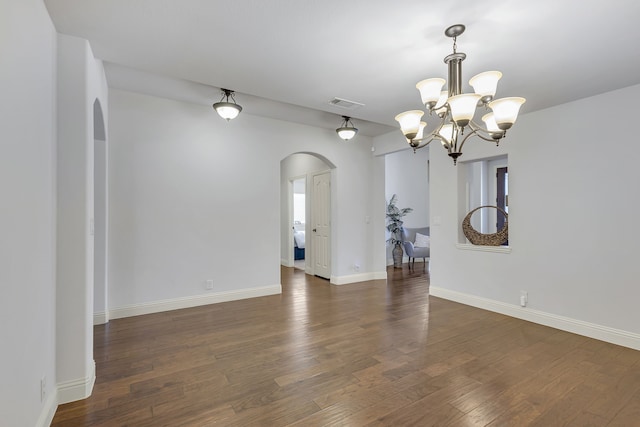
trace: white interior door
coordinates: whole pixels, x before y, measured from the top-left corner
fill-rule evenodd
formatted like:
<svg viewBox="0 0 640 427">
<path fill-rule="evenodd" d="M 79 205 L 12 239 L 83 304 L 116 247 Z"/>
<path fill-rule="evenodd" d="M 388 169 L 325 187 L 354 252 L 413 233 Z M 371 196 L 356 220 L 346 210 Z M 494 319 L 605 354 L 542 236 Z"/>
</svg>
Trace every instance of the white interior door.
<svg viewBox="0 0 640 427">
<path fill-rule="evenodd" d="M 313 274 L 330 280 L 331 273 L 330 258 L 331 253 L 330 250 L 331 219 L 330 210 L 330 171 L 319 175 L 314 175 L 313 180 L 312 209 L 312 230 L 313 252 Z"/>
</svg>

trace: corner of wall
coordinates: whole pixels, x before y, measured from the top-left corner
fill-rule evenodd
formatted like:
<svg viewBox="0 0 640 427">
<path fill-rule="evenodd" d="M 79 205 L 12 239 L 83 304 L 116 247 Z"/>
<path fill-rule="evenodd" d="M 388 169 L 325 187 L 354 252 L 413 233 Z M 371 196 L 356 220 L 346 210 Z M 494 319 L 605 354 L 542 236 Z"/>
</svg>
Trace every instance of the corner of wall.
<svg viewBox="0 0 640 427">
<path fill-rule="evenodd" d="M 95 360 L 92 364 L 92 369 L 88 376 L 82 379 L 64 382 L 57 385 L 57 391 L 58 403 L 62 404 L 84 399 L 90 396 L 92 392 L 96 377 L 95 370 Z"/>
</svg>

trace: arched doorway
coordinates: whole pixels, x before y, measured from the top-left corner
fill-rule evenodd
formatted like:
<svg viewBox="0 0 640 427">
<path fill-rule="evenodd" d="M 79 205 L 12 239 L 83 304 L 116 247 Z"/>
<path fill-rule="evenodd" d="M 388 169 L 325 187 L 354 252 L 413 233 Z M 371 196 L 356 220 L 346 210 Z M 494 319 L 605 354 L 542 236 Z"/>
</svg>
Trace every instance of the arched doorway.
<svg viewBox="0 0 640 427">
<path fill-rule="evenodd" d="M 304 269 L 307 274 L 314 274 L 329 279 L 331 275 L 331 268 L 332 244 L 330 224 L 331 214 L 331 185 L 335 179 L 334 174 L 335 166 L 324 157 L 314 153 L 293 153 L 281 161 L 281 264 L 288 267 L 293 267 L 297 244 L 294 235 L 294 231 L 304 234 L 304 256 L 305 260 Z M 294 197 L 294 181 L 304 179 L 305 185 L 305 216 L 307 220 L 305 224 L 296 224 L 293 213 Z M 324 222 L 330 227 L 320 227 L 311 225 L 319 221 Z M 323 187 L 323 191 L 318 190 Z"/>
</svg>

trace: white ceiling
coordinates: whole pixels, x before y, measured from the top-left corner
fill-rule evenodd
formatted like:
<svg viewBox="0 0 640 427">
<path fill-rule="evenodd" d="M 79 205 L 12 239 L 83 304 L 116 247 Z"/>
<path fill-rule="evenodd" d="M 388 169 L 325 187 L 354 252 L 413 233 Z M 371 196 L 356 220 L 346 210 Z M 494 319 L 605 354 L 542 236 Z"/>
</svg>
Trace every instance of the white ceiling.
<svg viewBox="0 0 640 427">
<path fill-rule="evenodd" d="M 220 87 L 233 89 L 243 112 L 332 128 L 340 126 L 340 115 L 349 115 L 364 135 L 375 136 L 396 129 L 395 114 L 422 107 L 415 83 L 427 77 L 447 77 L 443 57 L 451 52 L 451 39 L 444 36 L 444 29 L 453 24 L 464 23 L 468 30 L 458 38 L 458 50 L 468 55 L 463 65 L 464 91 L 470 90 L 466 82 L 478 72 L 497 69 L 503 72 L 497 96 L 522 96 L 528 99 L 521 112 L 528 112 L 640 83 L 640 3 L 636 0 L 475 0 L 393 0 L 44 0 L 58 32 L 88 39 L 96 57 L 105 61 L 109 86 L 209 105 L 220 100 Z M 365 104 L 356 110 L 346 110 L 328 104 L 335 96 Z"/>
</svg>

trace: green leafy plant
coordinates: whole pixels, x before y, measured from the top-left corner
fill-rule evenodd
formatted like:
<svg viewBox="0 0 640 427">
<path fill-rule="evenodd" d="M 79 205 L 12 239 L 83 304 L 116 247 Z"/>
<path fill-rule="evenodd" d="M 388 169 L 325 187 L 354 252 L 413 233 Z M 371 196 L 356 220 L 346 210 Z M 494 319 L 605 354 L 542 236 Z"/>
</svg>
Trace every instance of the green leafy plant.
<svg viewBox="0 0 640 427">
<path fill-rule="evenodd" d="M 414 210 L 411 208 L 398 208 L 396 204 L 397 202 L 397 195 L 393 194 L 387 205 L 386 214 L 387 223 L 386 228 L 390 233 L 390 237 L 386 242 L 396 245 L 402 243 L 402 228 L 403 224 L 402 217 L 403 217 Z"/>
</svg>

